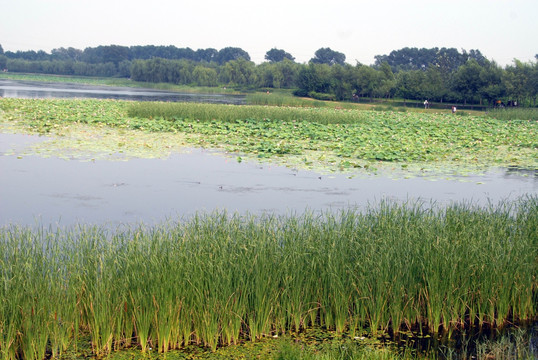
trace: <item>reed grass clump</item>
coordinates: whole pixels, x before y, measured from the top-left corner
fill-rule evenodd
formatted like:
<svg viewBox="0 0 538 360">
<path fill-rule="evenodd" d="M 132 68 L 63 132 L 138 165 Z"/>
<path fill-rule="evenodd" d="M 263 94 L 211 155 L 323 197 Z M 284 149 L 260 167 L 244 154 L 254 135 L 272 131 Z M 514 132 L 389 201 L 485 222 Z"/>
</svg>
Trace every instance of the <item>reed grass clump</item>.
<svg viewBox="0 0 538 360">
<path fill-rule="evenodd" d="M 538 108 L 496 108 L 488 111 L 486 115 L 488 117 L 500 120 L 521 120 L 538 121 Z"/>
<path fill-rule="evenodd" d="M 234 122 L 238 120 L 245 120 L 254 119 L 258 121 L 265 120 L 274 120 L 290 122 L 301 121 L 325 124 L 350 124 L 369 120 L 366 115 L 358 111 L 339 109 L 303 107 L 275 106 L 253 105 L 231 105 L 196 103 L 183 103 L 145 102 L 131 104 L 128 109 L 128 117 L 153 119 L 162 118 L 169 120 L 184 120 L 208 122 L 214 121 L 225 122 Z"/>
<path fill-rule="evenodd" d="M 276 106 L 301 107 L 317 108 L 322 107 L 334 107 L 334 104 L 328 103 L 323 101 L 297 97 L 291 94 L 287 93 L 274 92 L 268 93 L 261 93 L 256 93 L 246 95 L 246 103 L 249 105 Z"/>
<path fill-rule="evenodd" d="M 242 216 L 220 212 L 196 215 L 184 221 L 148 227 L 142 225 L 115 232 L 99 227 L 82 226 L 55 230 L 11 226 L 0 228 L 0 359 L 42 359 L 46 356 L 57 357 L 80 342 L 82 336 L 90 338 L 92 351 L 98 357 L 120 349 L 135 347 L 146 353 L 151 348 L 163 353 L 190 344 L 199 344 L 214 350 L 220 346 L 313 327 L 320 327 L 353 336 L 366 328 L 372 334 L 390 330 L 395 332 L 419 328 L 424 333 L 446 333 L 471 326 L 503 327 L 506 323 L 537 318 L 538 198 L 528 197 L 519 201 L 483 207 L 462 203 L 440 208 L 409 204 L 382 203 L 361 212 L 353 210 L 331 213 L 282 216 Z"/>
</svg>

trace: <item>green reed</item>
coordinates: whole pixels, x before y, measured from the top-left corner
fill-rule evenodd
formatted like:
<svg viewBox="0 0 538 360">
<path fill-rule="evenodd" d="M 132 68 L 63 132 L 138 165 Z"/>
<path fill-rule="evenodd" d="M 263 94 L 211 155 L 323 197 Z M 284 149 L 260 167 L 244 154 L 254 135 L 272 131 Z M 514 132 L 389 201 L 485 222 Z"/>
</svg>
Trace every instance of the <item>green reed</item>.
<svg viewBox="0 0 538 360">
<path fill-rule="evenodd" d="M 335 107 L 334 103 L 297 97 L 292 95 L 293 94 L 282 92 L 262 93 L 258 93 L 248 94 L 246 97 L 246 103 L 249 105 L 276 106 L 301 107 L 310 107 L 314 108 L 325 107 Z M 342 103 L 337 105 L 343 105 Z"/>
<path fill-rule="evenodd" d="M 364 114 L 358 111 L 340 109 L 301 107 L 275 106 L 249 105 L 230 105 L 195 103 L 180 103 L 146 102 L 144 103 L 132 103 L 128 109 L 128 116 L 136 118 L 147 118 L 151 119 L 162 118 L 170 120 L 177 120 L 181 119 L 208 122 L 217 120 L 224 123 L 250 119 L 263 120 L 276 120 L 292 122 L 295 121 L 304 121 L 325 124 L 345 124 L 354 123 L 369 120 Z"/>
<path fill-rule="evenodd" d="M 0 359 L 41 359 L 50 353 L 55 358 L 78 344 L 83 336 L 91 338 L 91 349 L 97 357 L 135 346 L 143 352 L 179 349 L 188 344 L 199 344 L 214 350 L 219 346 L 320 326 L 327 329 L 353 336 L 367 329 L 373 334 L 390 330 L 396 333 L 418 327 L 425 333 L 447 333 L 476 324 L 501 328 L 508 322 L 526 321 L 537 318 L 538 198 L 532 196 L 516 201 L 481 207 L 470 204 L 456 204 L 441 208 L 426 204 L 382 203 L 362 211 L 349 210 L 333 213 L 275 216 L 241 216 L 224 212 L 201 214 L 177 223 L 171 222 L 150 227 L 140 226 L 116 232 L 97 227 L 81 227 L 52 230 L 10 226 L 0 228 Z"/>
<path fill-rule="evenodd" d="M 538 108 L 520 108 L 497 108 L 489 110 L 486 114 L 486 116 L 496 119 L 501 120 L 525 120 L 538 121 Z"/>
</svg>

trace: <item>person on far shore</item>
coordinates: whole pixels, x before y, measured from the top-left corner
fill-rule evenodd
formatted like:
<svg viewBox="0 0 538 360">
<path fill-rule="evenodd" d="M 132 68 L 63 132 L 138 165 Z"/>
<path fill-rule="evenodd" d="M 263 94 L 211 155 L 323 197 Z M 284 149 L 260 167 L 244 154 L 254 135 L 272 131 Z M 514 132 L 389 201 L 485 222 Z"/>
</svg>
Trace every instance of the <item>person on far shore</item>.
<svg viewBox="0 0 538 360">
<path fill-rule="evenodd" d="M 425 100 L 424 103 L 424 108 L 427 109 L 429 108 L 429 104 L 428 100 Z"/>
</svg>

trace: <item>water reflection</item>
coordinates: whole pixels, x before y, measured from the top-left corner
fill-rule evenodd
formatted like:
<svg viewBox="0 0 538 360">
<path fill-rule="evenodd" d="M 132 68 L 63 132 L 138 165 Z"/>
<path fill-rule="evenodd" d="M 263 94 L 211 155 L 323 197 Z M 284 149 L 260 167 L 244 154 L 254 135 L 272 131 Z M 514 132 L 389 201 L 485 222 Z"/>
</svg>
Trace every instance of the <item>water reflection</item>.
<svg viewBox="0 0 538 360">
<path fill-rule="evenodd" d="M 506 169 L 506 173 L 505 176 L 508 177 L 516 175 L 514 176 L 524 176 L 533 177 L 538 180 L 538 169 L 527 168 L 523 168 L 518 166 L 510 166 Z"/>
<path fill-rule="evenodd" d="M 0 97 L 15 98 L 87 98 L 110 99 L 140 101 L 156 101 L 189 102 L 221 103 L 232 104 L 245 104 L 245 96 L 241 95 L 208 94 L 183 93 L 166 91 L 147 89 L 123 87 L 98 86 L 64 83 L 52 83 L 32 81 L 24 81 L 0 79 Z"/>
</svg>

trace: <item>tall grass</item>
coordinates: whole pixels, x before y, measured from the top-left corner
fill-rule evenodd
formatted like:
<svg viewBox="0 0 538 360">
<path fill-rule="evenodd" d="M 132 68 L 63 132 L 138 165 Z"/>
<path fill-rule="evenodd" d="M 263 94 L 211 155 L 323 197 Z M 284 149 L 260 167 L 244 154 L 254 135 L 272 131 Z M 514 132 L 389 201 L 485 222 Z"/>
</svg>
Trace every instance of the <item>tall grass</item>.
<svg viewBox="0 0 538 360">
<path fill-rule="evenodd" d="M 129 117 L 147 118 L 151 119 L 160 118 L 171 120 L 183 119 L 203 121 L 205 122 L 209 121 L 232 122 L 238 120 L 246 120 L 251 119 L 262 120 L 299 121 L 303 121 L 327 124 L 332 123 L 339 124 L 354 123 L 367 120 L 368 116 L 362 112 L 342 109 L 287 107 L 252 105 L 228 105 L 216 104 L 182 103 L 145 102 L 143 103 L 134 103 L 129 106 L 128 113 Z"/>
<path fill-rule="evenodd" d="M 274 106 L 303 107 L 309 107 L 313 108 L 334 106 L 334 103 L 328 103 L 323 101 L 304 98 L 297 97 L 287 93 L 274 92 L 270 93 L 261 93 L 256 93 L 246 95 L 246 100 L 247 104 L 251 105 Z"/>
<path fill-rule="evenodd" d="M 497 108 L 488 111 L 487 116 L 495 119 L 502 120 L 527 120 L 538 121 L 538 108 Z"/>
<path fill-rule="evenodd" d="M 81 335 L 89 336 L 94 354 L 101 357 L 113 351 L 134 346 L 145 352 L 151 348 L 164 352 L 191 344 L 200 344 L 210 348 L 316 326 L 351 334 L 367 327 L 372 334 L 390 329 L 396 332 L 419 326 L 426 333 L 447 333 L 460 328 L 486 324 L 501 328 L 507 323 L 537 318 L 538 198 L 529 197 L 519 201 L 482 208 L 464 204 L 432 209 L 418 204 L 383 203 L 362 212 L 353 211 L 295 216 L 239 216 L 220 212 L 197 215 L 185 221 L 113 232 L 97 227 L 66 228 L 55 231 L 14 226 L 0 228 L 0 359 L 42 359 L 49 353 L 56 357 L 77 343 Z"/>
</svg>

